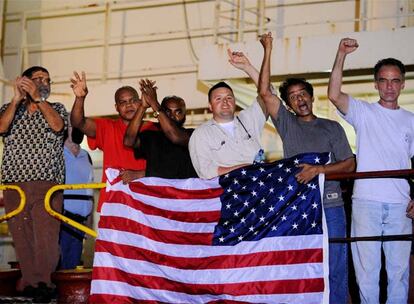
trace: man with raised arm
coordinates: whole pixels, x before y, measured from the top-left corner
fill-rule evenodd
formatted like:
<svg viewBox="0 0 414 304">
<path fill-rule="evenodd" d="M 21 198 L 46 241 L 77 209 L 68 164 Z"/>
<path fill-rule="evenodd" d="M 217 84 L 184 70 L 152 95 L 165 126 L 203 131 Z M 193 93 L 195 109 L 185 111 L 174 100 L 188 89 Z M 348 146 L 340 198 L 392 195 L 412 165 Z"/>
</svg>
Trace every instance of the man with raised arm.
<svg viewBox="0 0 414 304">
<path fill-rule="evenodd" d="M 186 109 L 184 100 L 176 96 L 166 96 L 160 105 L 157 98 L 155 82 L 141 79 L 140 83 L 140 87 L 142 94 L 142 102 L 130 123 L 127 129 L 124 139 L 125 146 L 133 147 L 135 152 L 135 157 L 145 159 L 147 162 L 145 176 L 150 177 L 157 177 L 179 179 L 183 178 L 198 177 L 192 165 L 188 149 L 188 145 L 189 139 L 194 129 L 187 129 L 183 127 L 186 117 Z M 157 130 L 148 130 L 138 133 L 139 128 L 142 123 L 143 117 L 148 107 L 152 107 L 154 116 L 159 121 Z"/>
<path fill-rule="evenodd" d="M 44 67 L 34 66 L 23 72 L 22 76 L 17 78 L 14 84 L 14 95 L 10 103 L 3 105 L 0 110 L 0 134 L 4 140 L 4 147 L 1 170 L 1 184 L 18 185 L 24 192 L 27 200 L 25 206 L 21 213 L 12 218 L 8 222 L 13 239 L 22 274 L 22 280 L 17 289 L 24 289 L 24 295 L 34 297 L 34 302 L 49 302 L 51 298 L 51 273 L 55 271 L 59 257 L 59 247 L 58 242 L 60 222 L 45 211 L 44 204 L 44 199 L 48 190 L 55 185 L 64 183 L 65 173 L 65 166 L 63 152 L 64 134 L 67 127 L 67 112 L 61 103 L 49 102 L 49 97 L 51 81 L 49 73 Z M 17 191 L 7 189 L 4 193 L 5 212 L 10 212 L 18 207 L 21 199 Z M 51 207 L 59 213 L 62 208 L 63 201 L 61 191 L 52 196 Z"/>
<path fill-rule="evenodd" d="M 145 159 L 135 159 L 133 149 L 123 145 L 123 140 L 128 124 L 134 116 L 141 102 L 136 90 L 129 86 L 124 86 L 118 89 L 115 94 L 115 109 L 119 114 L 119 118 L 115 120 L 104 118 L 98 118 L 94 119 L 85 117 L 84 110 L 84 104 L 88 91 L 86 80 L 86 76 L 83 71 L 80 75 L 75 71 L 72 80 L 72 88 L 75 95 L 75 101 L 72 108 L 71 115 L 71 122 L 73 127 L 81 130 L 88 138 L 89 147 L 93 150 L 97 148 L 103 151 L 103 170 L 102 181 L 107 182 L 105 170 L 108 168 L 113 168 L 120 169 L 120 177 L 125 184 L 137 178 L 144 176 L 145 164 Z M 106 195 L 105 189 L 101 189 L 98 207 L 99 212 Z M 153 124 L 146 122 L 141 128 L 141 130 L 155 128 Z"/>
<path fill-rule="evenodd" d="M 260 162 L 264 160 L 264 153 L 261 147 L 260 139 L 263 128 L 268 116 L 263 101 L 258 97 L 251 106 L 243 110 L 237 115 L 235 114 L 236 108 L 235 97 L 230 86 L 224 82 L 220 82 L 211 87 L 208 93 L 209 109 L 213 114 L 213 118 L 200 126 L 196 129 L 190 139 L 189 146 L 191 159 L 194 167 L 199 177 L 208 179 L 225 174 L 231 171 L 251 164 L 255 162 Z M 236 64 L 240 64 L 248 74 L 252 73 L 252 79 L 258 79 L 257 71 L 251 66 L 249 62 L 244 62 L 242 57 L 239 62 L 237 53 L 233 53 L 229 62 Z"/>
<path fill-rule="evenodd" d="M 399 60 L 392 58 L 382 59 L 374 66 L 374 77 L 375 87 L 379 94 L 379 102 L 371 103 L 355 99 L 341 90 L 343 69 L 346 56 L 359 48 L 356 39 L 345 38 L 340 41 L 328 88 L 328 97 L 337 108 L 341 116 L 354 127 L 357 135 L 357 172 L 407 169 L 411 167 L 410 159 L 414 154 L 414 114 L 399 107 L 398 100 L 401 91 L 404 87 L 405 67 Z M 353 194 L 352 221 L 351 234 L 356 237 L 407 234 L 411 233 L 411 219 L 414 215 L 413 203 L 410 201 L 408 180 L 387 178 L 385 179 L 359 179 L 355 181 Z M 356 276 L 360 291 L 361 303 L 379 303 L 379 274 L 381 266 L 381 245 L 384 251 L 388 281 L 387 294 L 387 303 L 407 303 L 410 247 L 410 242 L 405 241 L 373 242 L 353 242 L 351 246 Z"/>
<path fill-rule="evenodd" d="M 259 81 L 259 94 L 264 101 L 273 123 L 281 137 L 283 143 L 284 157 L 289 158 L 301 153 L 316 152 L 330 152 L 332 163 L 324 165 L 312 165 L 304 164 L 298 165 L 304 169 L 295 176 L 300 183 L 307 183 L 320 173 L 352 172 L 355 167 L 355 161 L 344 131 L 338 122 L 317 117 L 313 112 L 313 88 L 311 84 L 303 79 L 293 78 L 286 79 L 279 88 L 281 98 L 285 101 L 286 107 L 272 90 L 270 84 L 270 68 L 272 45 L 273 40 L 271 33 L 262 35 L 260 41 L 264 49 L 264 54 Z M 329 244 L 329 267 L 330 303 L 347 303 L 348 290 L 347 255 L 347 244 Z M 323 203 L 329 237 L 346 237 L 346 223 L 344 207 L 339 181 L 326 181 L 324 187 Z"/>
</svg>

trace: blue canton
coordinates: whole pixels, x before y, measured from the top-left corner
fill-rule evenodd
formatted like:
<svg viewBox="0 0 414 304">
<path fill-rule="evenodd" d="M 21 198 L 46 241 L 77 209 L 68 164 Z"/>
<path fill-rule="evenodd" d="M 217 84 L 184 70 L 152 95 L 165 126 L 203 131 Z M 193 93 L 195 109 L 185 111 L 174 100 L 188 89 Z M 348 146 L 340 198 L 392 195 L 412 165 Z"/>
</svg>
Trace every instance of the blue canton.
<svg viewBox="0 0 414 304">
<path fill-rule="evenodd" d="M 322 165 L 329 162 L 329 153 L 308 153 L 297 155 L 291 158 L 269 163 L 256 164 L 230 172 L 230 173 L 220 177 L 219 181 L 224 191 L 220 198 L 222 203 L 221 217 L 214 231 L 213 245 L 234 245 L 242 241 L 256 241 L 265 237 L 322 234 L 322 207 L 318 175 L 306 184 L 299 184 L 294 176 L 302 170 L 298 165 L 303 164 Z"/>
</svg>

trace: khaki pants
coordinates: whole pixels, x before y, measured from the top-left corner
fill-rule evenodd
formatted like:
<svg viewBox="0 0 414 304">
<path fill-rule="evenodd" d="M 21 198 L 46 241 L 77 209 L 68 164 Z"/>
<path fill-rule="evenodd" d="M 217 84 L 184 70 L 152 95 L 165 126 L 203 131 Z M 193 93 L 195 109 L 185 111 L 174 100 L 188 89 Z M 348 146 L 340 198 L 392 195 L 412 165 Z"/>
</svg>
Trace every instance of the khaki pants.
<svg viewBox="0 0 414 304">
<path fill-rule="evenodd" d="M 17 258 L 20 264 L 22 275 L 22 288 L 29 285 L 36 287 L 38 282 L 44 282 L 51 286 L 51 273 L 55 271 L 59 260 L 59 247 L 58 242 L 60 226 L 60 222 L 47 213 L 44 208 L 44 200 L 46 192 L 57 183 L 46 181 L 30 181 L 32 182 L 13 183 L 13 185 L 20 186 L 26 195 L 26 205 L 23 211 L 8 221 L 9 228 L 13 238 Z M 4 192 L 4 201 L 6 213 L 16 209 L 20 201 L 20 197 L 16 190 L 8 190 Z M 62 192 L 56 192 L 52 197 L 51 204 L 52 208 L 58 212 L 62 210 L 63 199 Z"/>
</svg>

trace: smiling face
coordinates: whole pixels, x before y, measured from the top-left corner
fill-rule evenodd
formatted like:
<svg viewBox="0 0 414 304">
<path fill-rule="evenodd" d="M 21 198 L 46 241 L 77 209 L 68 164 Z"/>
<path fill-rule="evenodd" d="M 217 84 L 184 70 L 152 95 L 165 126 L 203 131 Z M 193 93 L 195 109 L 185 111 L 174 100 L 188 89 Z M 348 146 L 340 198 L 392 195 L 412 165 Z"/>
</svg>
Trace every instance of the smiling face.
<svg viewBox="0 0 414 304">
<path fill-rule="evenodd" d="M 214 121 L 221 123 L 229 122 L 233 120 L 236 107 L 235 104 L 235 98 L 233 92 L 229 89 L 225 87 L 219 87 L 219 88 L 212 90 L 209 102 L 209 108 L 211 112 L 212 110 Z"/>
<path fill-rule="evenodd" d="M 376 76 L 375 87 L 378 91 L 380 98 L 379 103 L 385 107 L 390 108 L 398 108 L 398 99 L 401 92 L 405 85 L 404 78 L 400 70 L 397 66 L 391 65 L 385 65 L 381 67 Z"/>
<path fill-rule="evenodd" d="M 123 121 L 127 123 L 132 120 L 139 106 L 140 102 L 140 101 L 135 94 L 128 90 L 121 90 L 117 95 L 117 99 L 115 105 L 115 107 L 120 116 Z"/>
<path fill-rule="evenodd" d="M 288 87 L 287 92 L 287 103 L 294 112 L 298 117 L 300 119 L 305 121 L 309 121 L 314 119 L 313 109 L 313 104 L 314 98 L 305 90 L 305 85 L 301 84 L 296 84 Z"/>
</svg>

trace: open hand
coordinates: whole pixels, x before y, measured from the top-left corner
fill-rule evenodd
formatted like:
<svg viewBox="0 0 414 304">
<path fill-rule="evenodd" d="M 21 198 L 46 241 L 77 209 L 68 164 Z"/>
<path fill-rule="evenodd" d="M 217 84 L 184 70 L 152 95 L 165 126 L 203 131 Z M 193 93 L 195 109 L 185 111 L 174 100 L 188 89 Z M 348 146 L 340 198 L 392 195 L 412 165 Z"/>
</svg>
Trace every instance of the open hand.
<svg viewBox="0 0 414 304">
<path fill-rule="evenodd" d="M 70 79 L 71 83 L 71 87 L 76 97 L 81 98 L 86 97 L 87 93 L 88 95 L 88 90 L 86 80 L 86 75 L 84 71 L 81 72 L 81 76 L 75 71 L 73 72 L 74 76 Z"/>
<path fill-rule="evenodd" d="M 414 219 L 414 200 L 411 200 L 408 204 L 406 211 L 408 213 L 406 214 L 408 218 Z"/>
<path fill-rule="evenodd" d="M 322 166 L 305 164 L 301 164 L 297 166 L 302 168 L 302 169 L 299 173 L 295 175 L 296 178 L 299 183 L 301 183 L 305 184 L 312 180 L 314 177 L 320 173 L 322 173 Z"/>
<path fill-rule="evenodd" d="M 128 170 L 122 169 L 119 174 L 119 176 L 124 184 L 130 183 L 130 182 L 134 180 L 145 176 L 145 171 L 143 170 Z"/>
</svg>

